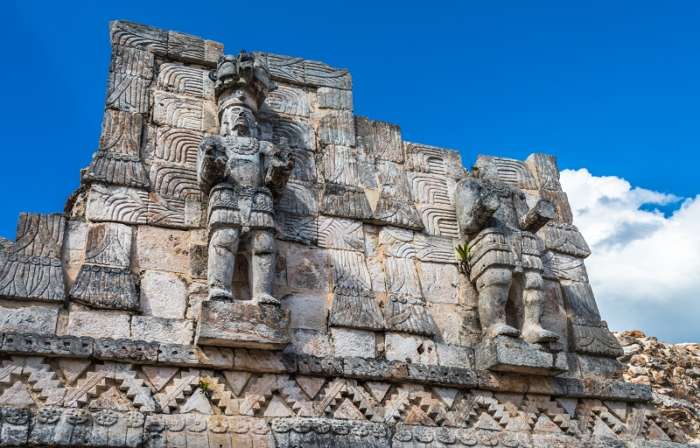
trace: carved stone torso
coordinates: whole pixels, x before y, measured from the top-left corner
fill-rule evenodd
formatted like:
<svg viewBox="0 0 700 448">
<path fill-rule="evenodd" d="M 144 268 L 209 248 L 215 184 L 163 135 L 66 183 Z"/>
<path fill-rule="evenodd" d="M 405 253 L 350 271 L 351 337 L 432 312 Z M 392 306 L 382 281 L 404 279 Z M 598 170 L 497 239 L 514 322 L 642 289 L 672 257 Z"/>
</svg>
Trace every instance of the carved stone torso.
<svg viewBox="0 0 700 448">
<path fill-rule="evenodd" d="M 248 137 L 229 136 L 219 139 L 227 157 L 226 178 L 226 182 L 244 187 L 259 187 L 263 185 L 263 159 L 261 148 L 265 142 L 260 142 L 257 138 Z"/>
<path fill-rule="evenodd" d="M 476 279 L 488 268 L 494 266 L 505 266 L 510 267 L 516 272 L 521 272 L 525 269 L 543 271 L 543 265 L 540 257 L 544 249 L 542 241 L 534 234 L 520 228 L 521 215 L 527 211 L 526 199 L 523 193 L 514 189 L 506 184 L 488 179 L 473 179 L 480 184 L 482 197 L 489 195 L 495 196 L 498 200 L 498 207 L 482 229 L 470 239 L 470 255 L 471 278 Z"/>
</svg>

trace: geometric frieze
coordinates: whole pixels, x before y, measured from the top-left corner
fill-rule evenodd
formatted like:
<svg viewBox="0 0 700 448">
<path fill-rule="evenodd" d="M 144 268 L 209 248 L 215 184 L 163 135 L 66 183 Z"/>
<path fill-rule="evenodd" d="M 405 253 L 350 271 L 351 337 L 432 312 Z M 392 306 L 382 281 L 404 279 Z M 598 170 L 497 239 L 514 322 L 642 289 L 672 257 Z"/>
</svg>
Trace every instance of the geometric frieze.
<svg viewBox="0 0 700 448">
<path fill-rule="evenodd" d="M 458 229 L 455 209 L 451 197 L 451 191 L 454 191 L 454 181 L 450 181 L 447 177 L 423 173 L 409 172 L 408 175 L 414 200 L 427 234 L 432 235 L 454 238 L 458 237 Z"/>
<path fill-rule="evenodd" d="M 88 230 L 85 254 L 85 261 L 70 292 L 70 296 L 74 300 L 95 308 L 123 310 L 137 310 L 139 305 L 135 278 L 130 269 L 131 261 L 132 227 L 122 224 L 112 223 L 91 224 Z"/>
<path fill-rule="evenodd" d="M 86 212 L 87 219 L 94 221 L 107 221 L 120 222 L 126 224 L 147 224 L 165 227 L 184 228 L 198 227 L 202 225 L 202 205 L 200 200 L 186 200 L 175 198 L 165 198 L 155 194 L 140 190 L 123 187 L 112 187 L 93 183 L 89 191 Z"/>
<path fill-rule="evenodd" d="M 154 160 L 173 163 L 186 166 L 190 168 L 194 173 L 196 167 L 198 147 L 204 135 L 202 132 L 185 129 L 162 126 L 156 129 L 155 149 L 152 156 Z"/>
<path fill-rule="evenodd" d="M 525 190 L 537 190 L 537 185 L 536 181 L 525 162 L 518 160 L 500 157 L 484 156 L 478 156 L 475 166 L 482 176 L 492 176 L 502 182 L 511 186 Z"/>
<path fill-rule="evenodd" d="M 287 115 L 292 115 L 309 118 L 311 109 L 309 98 L 309 94 L 302 88 L 282 85 L 278 85 L 277 89 L 269 93 L 263 104 L 262 109 L 263 113 L 277 113 Z"/>
<path fill-rule="evenodd" d="M 187 96 L 174 94 L 169 92 L 154 91 L 154 102 L 153 121 L 160 125 L 165 125 L 178 128 L 183 128 L 198 131 L 206 131 L 215 127 L 217 122 L 215 104 L 211 101 L 203 100 Z"/>
<path fill-rule="evenodd" d="M 65 219 L 61 214 L 47 215 L 22 213 L 18 221 L 16 241 L 9 252 L 0 252 L 0 296 L 15 299 L 31 299 L 49 301 L 63 301 L 65 297 L 64 277 L 61 259 L 65 227 Z"/>
<path fill-rule="evenodd" d="M 445 176 L 458 179 L 464 176 L 465 171 L 463 167 L 460 154 L 456 151 L 427 145 L 405 142 L 404 144 L 406 156 L 406 170 Z"/>
<path fill-rule="evenodd" d="M 214 93 L 214 83 L 209 77 L 209 72 L 198 68 L 190 67 L 174 63 L 165 63 L 160 66 L 158 75 L 157 84 L 158 89 L 184 95 L 201 98 L 209 98 L 213 99 Z"/>
<path fill-rule="evenodd" d="M 110 34 L 112 47 L 117 45 L 146 50 L 155 54 L 159 54 L 163 55 L 167 53 L 168 32 L 147 26 L 123 21 L 112 21 L 110 24 Z"/>
</svg>

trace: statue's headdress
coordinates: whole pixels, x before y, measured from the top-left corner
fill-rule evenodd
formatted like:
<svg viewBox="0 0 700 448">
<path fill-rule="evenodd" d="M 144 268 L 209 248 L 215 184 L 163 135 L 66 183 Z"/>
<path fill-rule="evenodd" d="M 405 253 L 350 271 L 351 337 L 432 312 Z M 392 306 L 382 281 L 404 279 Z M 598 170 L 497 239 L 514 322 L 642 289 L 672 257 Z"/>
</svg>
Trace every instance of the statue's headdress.
<svg viewBox="0 0 700 448">
<path fill-rule="evenodd" d="M 222 99 L 227 103 L 237 97 L 243 102 L 243 95 L 254 101 L 256 110 L 262 104 L 268 92 L 276 89 L 276 84 L 271 80 L 268 68 L 264 59 L 257 55 L 242 50 L 238 55 L 224 55 L 219 58 L 216 70 L 210 72 L 210 77 L 215 83 L 215 92 L 220 103 Z"/>
</svg>

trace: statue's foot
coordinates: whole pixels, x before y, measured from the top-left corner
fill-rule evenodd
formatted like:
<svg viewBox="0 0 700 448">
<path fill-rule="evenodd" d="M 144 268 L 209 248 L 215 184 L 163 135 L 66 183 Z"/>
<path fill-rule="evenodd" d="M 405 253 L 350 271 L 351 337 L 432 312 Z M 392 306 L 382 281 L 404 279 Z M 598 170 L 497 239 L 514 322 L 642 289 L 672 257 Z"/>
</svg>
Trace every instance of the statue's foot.
<svg viewBox="0 0 700 448">
<path fill-rule="evenodd" d="M 559 338 L 557 334 L 551 331 L 547 330 L 543 328 L 539 325 L 534 324 L 532 325 L 525 325 L 523 328 L 523 338 L 526 342 L 533 343 L 539 343 L 554 342 Z"/>
<path fill-rule="evenodd" d="M 485 333 L 486 337 L 494 338 L 497 336 L 501 336 L 518 337 L 521 333 L 515 328 L 506 324 L 500 323 L 498 324 L 494 324 L 489 327 Z"/>
<path fill-rule="evenodd" d="M 262 304 L 279 306 L 280 305 L 280 301 L 272 296 L 268 294 L 264 293 L 261 293 L 253 297 L 253 301 L 257 303 L 258 304 Z"/>
<path fill-rule="evenodd" d="M 210 288 L 209 293 L 209 300 L 229 301 L 233 301 L 234 298 L 233 295 L 230 291 L 220 288 Z"/>
</svg>

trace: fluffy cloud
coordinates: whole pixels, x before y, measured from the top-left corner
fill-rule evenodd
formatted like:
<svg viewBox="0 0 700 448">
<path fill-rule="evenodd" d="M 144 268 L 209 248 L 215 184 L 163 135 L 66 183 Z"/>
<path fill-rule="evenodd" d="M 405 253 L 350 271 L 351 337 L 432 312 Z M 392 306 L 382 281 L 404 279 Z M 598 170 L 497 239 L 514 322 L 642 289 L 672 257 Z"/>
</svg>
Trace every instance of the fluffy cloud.
<svg viewBox="0 0 700 448">
<path fill-rule="evenodd" d="M 603 316 L 614 330 L 639 328 L 666 341 L 700 341 L 700 196 L 686 199 L 633 186 L 623 178 L 609 176 L 603 177 L 594 176 L 585 169 L 561 171 L 561 183 L 568 195 L 574 214 L 574 221 L 588 241 L 593 253 L 587 261 L 589 275 Z M 669 217 L 654 208 L 678 202 L 679 206 Z"/>
</svg>

